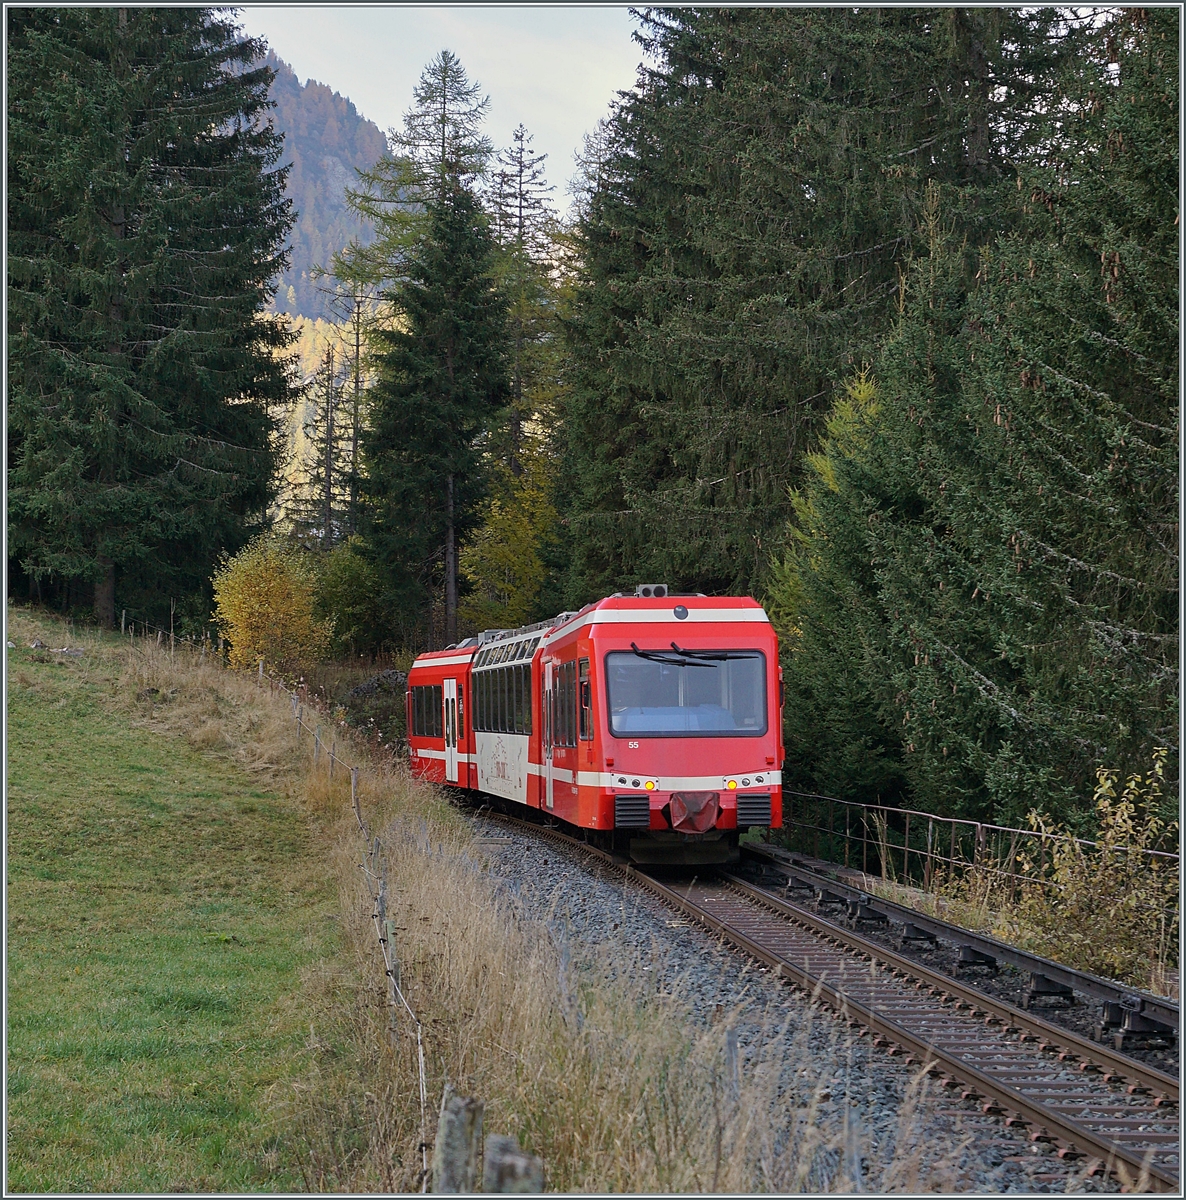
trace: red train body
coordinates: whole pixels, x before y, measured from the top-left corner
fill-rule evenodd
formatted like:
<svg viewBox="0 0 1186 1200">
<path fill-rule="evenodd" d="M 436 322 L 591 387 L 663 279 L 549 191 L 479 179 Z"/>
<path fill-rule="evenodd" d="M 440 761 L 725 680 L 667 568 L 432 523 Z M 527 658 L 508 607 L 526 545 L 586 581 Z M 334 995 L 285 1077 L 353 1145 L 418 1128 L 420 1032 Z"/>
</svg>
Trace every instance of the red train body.
<svg viewBox="0 0 1186 1200">
<path fill-rule="evenodd" d="M 648 585 L 631 596 L 617 595 L 543 623 L 514 630 L 490 631 L 446 650 L 420 655 L 409 673 L 407 699 L 411 770 L 420 778 L 475 791 L 543 811 L 561 821 L 595 832 L 640 862 L 709 863 L 734 859 L 739 829 L 782 825 L 781 675 L 776 635 L 763 609 L 752 599 L 668 595 L 662 585 Z"/>
</svg>

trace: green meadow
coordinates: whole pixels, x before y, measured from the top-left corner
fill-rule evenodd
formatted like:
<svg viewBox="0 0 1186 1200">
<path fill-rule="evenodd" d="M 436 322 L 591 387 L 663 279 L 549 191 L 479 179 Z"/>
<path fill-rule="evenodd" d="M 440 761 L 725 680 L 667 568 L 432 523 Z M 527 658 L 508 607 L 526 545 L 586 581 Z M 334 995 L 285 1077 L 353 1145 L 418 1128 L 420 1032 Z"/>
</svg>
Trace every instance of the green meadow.
<svg viewBox="0 0 1186 1200">
<path fill-rule="evenodd" d="M 301 1003 L 302 977 L 336 951 L 335 900 L 319 858 L 313 828 L 296 800 L 268 787 L 218 750 L 198 748 L 144 711 L 122 671 L 128 650 L 116 638 L 74 634 L 86 653 L 75 660 L 28 649 L 35 636 L 61 647 L 64 627 L 10 611 L 7 725 L 7 877 L 8 1191 L 284 1191 L 303 1186 L 295 1146 L 284 1119 L 287 1101 L 310 1060 L 310 1026 Z"/>
</svg>

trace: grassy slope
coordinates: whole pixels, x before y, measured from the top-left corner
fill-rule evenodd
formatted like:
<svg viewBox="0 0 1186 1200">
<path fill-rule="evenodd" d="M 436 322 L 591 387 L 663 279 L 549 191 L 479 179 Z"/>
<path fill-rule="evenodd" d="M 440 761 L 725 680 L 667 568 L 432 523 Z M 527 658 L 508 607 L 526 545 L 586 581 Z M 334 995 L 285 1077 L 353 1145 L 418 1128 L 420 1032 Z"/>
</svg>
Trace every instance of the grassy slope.
<svg viewBox="0 0 1186 1200">
<path fill-rule="evenodd" d="M 329 920 L 337 904 L 320 871 L 310 828 L 295 800 L 265 789 L 241 767 L 156 727 L 122 703 L 115 641 L 86 640 L 83 660 L 38 662 L 27 646 L 36 632 L 52 645 L 62 645 L 62 629 L 17 615 L 11 630 L 19 648 L 9 654 L 8 741 L 8 1181 L 9 1190 L 102 1191 L 234 1190 L 299 1186 L 289 1136 L 269 1115 L 281 1090 L 306 1067 L 308 1026 L 297 1001 L 301 971 L 332 950 Z"/>
</svg>

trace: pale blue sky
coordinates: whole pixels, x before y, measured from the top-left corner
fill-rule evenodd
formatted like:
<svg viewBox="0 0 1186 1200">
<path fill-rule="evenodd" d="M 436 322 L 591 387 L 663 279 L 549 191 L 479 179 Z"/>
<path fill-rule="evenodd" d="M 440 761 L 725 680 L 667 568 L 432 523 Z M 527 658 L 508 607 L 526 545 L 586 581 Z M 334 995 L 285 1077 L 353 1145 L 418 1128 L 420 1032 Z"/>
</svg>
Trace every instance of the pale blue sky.
<svg viewBox="0 0 1186 1200">
<path fill-rule="evenodd" d="M 548 153 L 547 171 L 559 209 L 567 208 L 566 183 L 574 174 L 573 153 L 607 109 L 616 91 L 631 87 L 642 53 L 630 35 L 636 25 L 625 6 L 459 5 L 438 6 L 246 5 L 240 11 L 240 20 L 249 36 L 263 36 L 303 82 L 312 77 L 353 100 L 359 111 L 385 131 L 399 124 L 423 68 L 435 54 L 446 47 L 458 55 L 471 80 L 478 80 L 491 100 L 486 130 L 498 148 L 509 144 L 511 132 L 521 121 L 534 136 L 535 151 Z"/>
</svg>

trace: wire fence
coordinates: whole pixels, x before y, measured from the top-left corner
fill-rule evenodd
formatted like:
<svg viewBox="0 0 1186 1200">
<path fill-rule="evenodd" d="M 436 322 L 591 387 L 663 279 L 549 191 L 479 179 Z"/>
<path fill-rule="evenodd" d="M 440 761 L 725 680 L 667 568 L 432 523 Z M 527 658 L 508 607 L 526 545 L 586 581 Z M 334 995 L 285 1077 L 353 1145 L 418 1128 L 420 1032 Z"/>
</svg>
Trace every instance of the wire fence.
<svg viewBox="0 0 1186 1200">
<path fill-rule="evenodd" d="M 264 659 L 259 659 L 256 685 L 262 688 L 266 684 L 274 691 L 283 691 L 290 699 L 298 744 L 304 731 L 311 735 L 313 770 L 325 769 L 332 782 L 335 765 L 350 773 L 351 806 L 364 846 L 364 860 L 360 864 L 372 902 L 372 918 L 383 963 L 387 986 L 391 1031 L 394 1038 L 398 1025 L 398 1015 L 402 1008 L 411 1021 L 416 1033 L 420 1114 L 419 1148 L 422 1162 L 419 1184 L 421 1192 L 427 1192 L 429 1177 L 427 1122 L 427 1077 L 422 1023 L 409 1003 L 401 987 L 395 923 L 388 915 L 388 866 L 381 839 L 372 835 L 361 809 L 359 789 L 359 766 L 345 762 L 338 756 L 336 736 L 326 748 L 320 722 L 311 725 L 305 721 L 306 705 L 314 713 L 321 715 L 315 704 L 310 703 L 306 689 L 297 692 L 264 671 Z"/>
<path fill-rule="evenodd" d="M 1029 885 L 1056 889 L 1062 886 L 1048 875 L 1058 847 L 1073 845 L 1085 852 L 1100 850 L 1100 842 L 1038 830 L 1028 830 L 910 810 L 784 789 L 784 797 L 795 796 L 794 804 L 784 803 L 784 835 L 791 848 L 869 875 L 931 891 L 958 878 L 977 872 L 992 878 L 1014 896 Z M 1179 853 L 1136 846 L 1111 846 L 1111 853 L 1135 856 L 1152 870 L 1169 871 L 1180 878 Z M 1170 918 L 1177 916 L 1178 902 L 1161 911 Z"/>
</svg>

